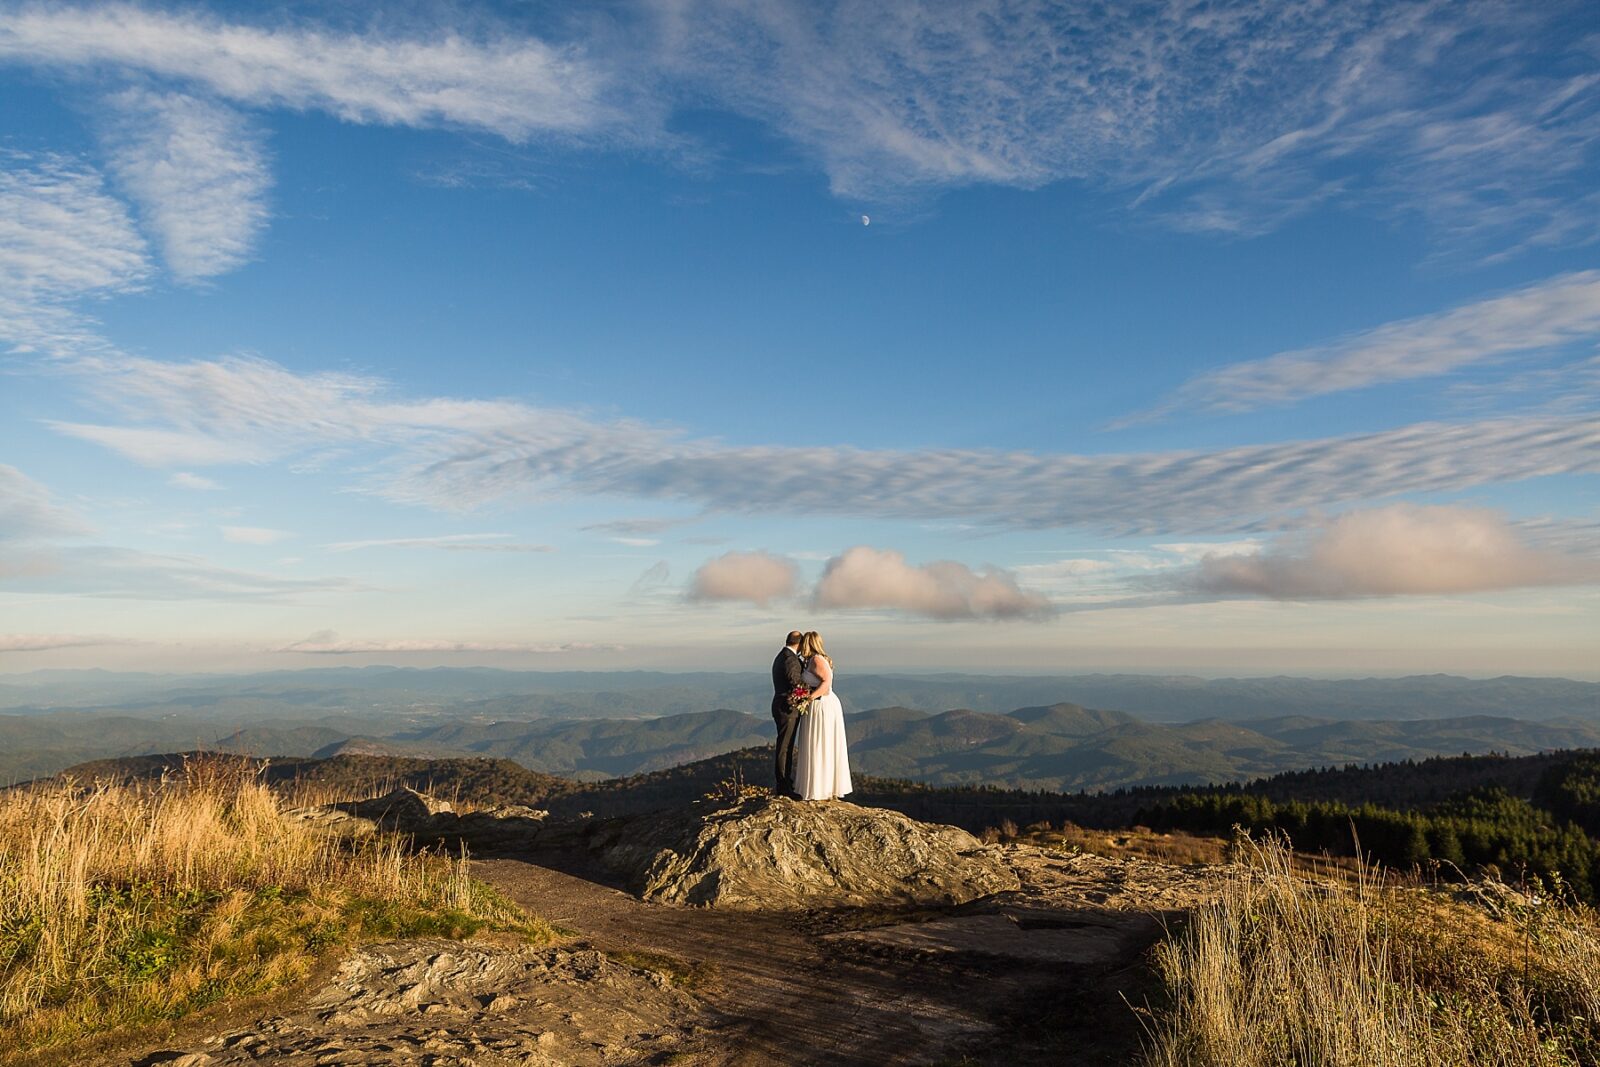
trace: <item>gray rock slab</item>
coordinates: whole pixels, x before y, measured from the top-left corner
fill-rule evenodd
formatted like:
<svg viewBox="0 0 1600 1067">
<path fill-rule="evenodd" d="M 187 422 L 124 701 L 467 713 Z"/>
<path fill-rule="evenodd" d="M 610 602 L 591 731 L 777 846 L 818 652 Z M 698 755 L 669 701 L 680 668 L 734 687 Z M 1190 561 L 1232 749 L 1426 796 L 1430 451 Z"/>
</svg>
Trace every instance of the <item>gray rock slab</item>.
<svg viewBox="0 0 1600 1067">
<path fill-rule="evenodd" d="M 607 865 L 627 877 L 634 892 L 652 902 L 697 906 L 750 909 L 785 909 L 877 905 L 954 905 L 1019 888 L 1018 875 L 973 837 L 959 828 L 919 822 L 888 809 L 868 808 L 841 801 L 803 802 L 775 797 L 756 797 L 729 804 L 708 803 L 596 827 L 590 842 Z"/>
</svg>

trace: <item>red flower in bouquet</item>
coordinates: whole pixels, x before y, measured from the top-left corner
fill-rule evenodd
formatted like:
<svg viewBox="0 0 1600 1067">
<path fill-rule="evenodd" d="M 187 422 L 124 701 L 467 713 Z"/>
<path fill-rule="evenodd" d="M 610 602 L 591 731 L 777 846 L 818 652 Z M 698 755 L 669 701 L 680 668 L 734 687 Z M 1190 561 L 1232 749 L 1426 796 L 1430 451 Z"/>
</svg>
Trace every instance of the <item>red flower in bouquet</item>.
<svg viewBox="0 0 1600 1067">
<path fill-rule="evenodd" d="M 788 703 L 791 710 L 803 715 L 810 711 L 812 702 L 812 689 L 802 684 L 794 687 L 788 698 Z"/>
</svg>

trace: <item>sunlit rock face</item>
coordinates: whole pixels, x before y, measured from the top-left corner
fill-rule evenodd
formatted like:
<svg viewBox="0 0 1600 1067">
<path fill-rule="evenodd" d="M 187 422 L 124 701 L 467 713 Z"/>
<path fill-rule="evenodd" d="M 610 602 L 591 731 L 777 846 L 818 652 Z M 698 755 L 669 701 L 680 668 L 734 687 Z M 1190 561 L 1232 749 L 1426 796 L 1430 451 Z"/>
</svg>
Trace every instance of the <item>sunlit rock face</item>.
<svg viewBox="0 0 1600 1067">
<path fill-rule="evenodd" d="M 1016 875 L 969 833 L 954 827 L 919 822 L 896 812 L 838 801 L 801 802 L 775 797 L 753 797 L 729 804 L 707 803 L 595 827 L 591 842 L 607 865 L 627 877 L 632 889 L 645 900 L 671 904 L 746 909 L 779 909 L 882 904 L 958 904 L 1019 887 Z"/>
</svg>

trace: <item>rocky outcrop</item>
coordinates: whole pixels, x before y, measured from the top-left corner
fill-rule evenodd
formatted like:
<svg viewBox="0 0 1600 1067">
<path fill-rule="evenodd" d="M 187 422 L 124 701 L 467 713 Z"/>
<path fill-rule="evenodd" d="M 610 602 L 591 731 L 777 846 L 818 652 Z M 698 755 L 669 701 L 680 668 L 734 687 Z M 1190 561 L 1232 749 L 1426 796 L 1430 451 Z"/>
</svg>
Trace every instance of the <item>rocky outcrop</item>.
<svg viewBox="0 0 1600 1067">
<path fill-rule="evenodd" d="M 597 951 L 579 948 L 512 948 L 434 940 L 412 940 L 365 946 L 345 960 L 332 980 L 287 1015 L 258 1020 L 247 1027 L 211 1036 L 199 1047 L 165 1049 L 138 1062 L 166 1067 L 236 1067 L 257 1063 L 391 1067 L 396 1064 L 475 1065 L 486 1067 L 602 1067 L 672 1062 L 692 1037 L 697 1010 L 694 1000 L 657 974 L 629 967 Z"/>
<path fill-rule="evenodd" d="M 453 844 L 463 843 L 479 852 L 530 847 L 541 830 L 549 813 L 521 805 L 496 805 L 458 814 L 450 803 L 410 788 L 403 787 L 383 796 L 362 801 L 288 810 L 284 817 L 309 822 L 345 835 L 360 836 L 383 829 L 413 836 L 420 845 L 441 842 Z"/>
<path fill-rule="evenodd" d="M 589 840 L 605 864 L 626 877 L 636 894 L 652 902 L 740 909 L 779 909 L 873 905 L 951 905 L 1018 888 L 1017 876 L 969 833 L 954 827 L 919 822 L 891 810 L 864 807 L 841 801 L 807 803 L 762 795 L 730 804 L 713 802 L 593 827 Z"/>
</svg>

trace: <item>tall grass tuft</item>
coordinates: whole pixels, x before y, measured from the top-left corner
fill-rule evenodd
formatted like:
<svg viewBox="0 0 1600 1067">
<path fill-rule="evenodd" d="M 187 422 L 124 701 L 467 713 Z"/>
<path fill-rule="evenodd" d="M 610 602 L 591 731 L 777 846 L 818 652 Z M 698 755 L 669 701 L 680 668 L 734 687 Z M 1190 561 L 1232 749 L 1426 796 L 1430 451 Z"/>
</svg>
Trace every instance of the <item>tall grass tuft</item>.
<svg viewBox="0 0 1600 1067">
<path fill-rule="evenodd" d="M 1287 1064 L 1414 1067 L 1527 1067 L 1598 1062 L 1600 1047 L 1595 1026 L 1600 1007 L 1600 928 L 1590 910 L 1505 892 L 1512 904 L 1497 917 L 1429 890 L 1386 884 L 1382 871 L 1361 864 L 1347 883 L 1317 883 L 1299 872 L 1286 839 L 1239 840 L 1242 861 L 1224 879 L 1219 900 L 1194 912 L 1186 926 L 1156 948 L 1156 965 L 1170 1001 L 1151 1024 L 1145 1062 L 1152 1067 L 1264 1067 Z"/>
<path fill-rule="evenodd" d="M 549 930 L 468 876 L 466 860 L 411 853 L 402 840 L 384 834 L 348 841 L 280 815 L 280 800 L 237 761 L 192 760 L 178 776 L 146 785 L 56 784 L 0 792 L 0 1037 L 11 1052 L 60 1043 L 123 1025 L 169 1019 L 229 996 L 262 992 L 304 976 L 325 952 L 363 938 L 425 934 L 464 937 L 490 925 L 545 937 Z"/>
</svg>

